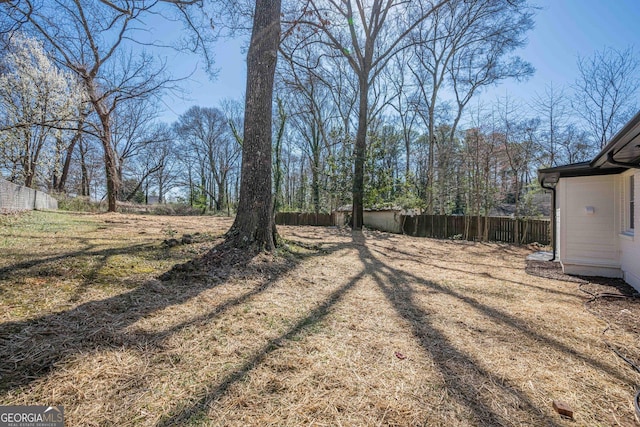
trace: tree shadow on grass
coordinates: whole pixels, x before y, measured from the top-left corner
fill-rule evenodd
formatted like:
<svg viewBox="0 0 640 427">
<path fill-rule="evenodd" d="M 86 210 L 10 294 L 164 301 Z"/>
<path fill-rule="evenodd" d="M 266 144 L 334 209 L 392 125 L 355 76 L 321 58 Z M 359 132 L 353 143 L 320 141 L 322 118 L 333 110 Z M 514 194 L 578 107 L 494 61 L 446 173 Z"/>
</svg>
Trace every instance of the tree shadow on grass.
<svg viewBox="0 0 640 427">
<path fill-rule="evenodd" d="M 251 372 L 265 361 L 273 351 L 281 347 L 298 335 L 324 319 L 331 312 L 331 308 L 343 298 L 365 274 L 372 277 L 396 310 L 399 316 L 410 323 L 414 334 L 421 345 L 436 362 L 445 380 L 446 386 L 459 403 L 472 411 L 478 425 L 492 425 L 509 424 L 507 420 L 492 407 L 490 397 L 477 388 L 478 382 L 489 382 L 499 388 L 501 393 L 511 400 L 517 400 L 520 408 L 535 414 L 548 425 L 557 425 L 543 414 L 520 390 L 505 383 L 503 379 L 481 368 L 475 360 L 452 345 L 445 336 L 423 320 L 427 318 L 426 314 L 413 300 L 413 290 L 407 283 L 418 280 L 422 286 L 432 286 L 436 292 L 444 292 L 439 286 L 388 267 L 373 257 L 361 232 L 354 232 L 352 246 L 357 250 L 365 268 L 362 272 L 336 290 L 307 315 L 282 334 L 266 343 L 246 362 L 238 369 L 228 375 L 220 381 L 203 388 L 203 395 L 192 403 L 178 404 L 175 409 L 158 423 L 158 427 L 188 425 L 191 421 L 200 420 L 206 415 L 212 403 L 224 396 L 232 385 L 245 379 Z"/>
<path fill-rule="evenodd" d="M 462 406 L 468 408 L 478 425 L 503 425 L 510 424 L 510 420 L 503 414 L 498 412 L 493 404 L 497 397 L 504 402 L 511 402 L 514 411 L 525 411 L 537 419 L 540 425 L 558 425 L 555 421 L 544 414 L 521 390 L 484 368 L 470 355 L 455 347 L 444 334 L 431 324 L 428 314 L 417 301 L 417 288 L 425 288 L 454 298 L 471 307 L 494 322 L 523 335 L 535 342 L 571 356 L 630 385 L 629 380 L 613 367 L 579 353 L 556 339 L 542 334 L 521 320 L 459 292 L 387 265 L 374 256 L 367 247 L 364 236 L 360 236 L 361 242 L 359 246 L 360 257 L 368 272 L 393 306 L 397 313 L 411 325 L 412 332 L 424 350 L 435 362 L 443 377 L 450 395 Z M 493 393 L 483 392 L 482 387 L 488 383 L 494 391 Z"/>
<path fill-rule="evenodd" d="M 71 273 L 82 279 L 68 300 L 69 303 L 75 303 L 79 301 L 98 277 L 102 269 L 107 266 L 110 259 L 117 256 L 132 257 L 140 257 L 146 254 L 155 254 L 158 250 L 158 244 L 148 242 L 121 247 L 98 249 L 98 244 L 95 243 L 95 238 L 80 238 L 74 238 L 82 248 L 78 250 L 47 256 L 22 254 L 22 258 L 27 260 L 15 262 L 0 268 L 0 293 L 6 292 L 4 288 L 12 285 L 16 280 L 31 278 L 53 278 L 57 277 L 67 278 Z M 165 252 L 165 258 L 170 259 L 174 257 L 171 253 Z M 182 254 L 179 259 L 183 259 Z"/>
<path fill-rule="evenodd" d="M 243 380 L 257 367 L 265 361 L 270 354 L 298 336 L 308 330 L 313 330 L 313 326 L 317 324 L 330 314 L 331 310 L 358 282 L 362 277 L 361 273 L 329 295 L 325 300 L 320 303 L 303 318 L 297 322 L 283 334 L 269 341 L 263 346 L 247 361 L 239 368 L 222 379 L 219 383 L 205 387 L 206 393 L 196 401 L 185 406 L 179 405 L 169 414 L 162 419 L 156 426 L 162 427 L 188 425 L 191 419 L 200 419 L 202 415 L 208 411 L 210 404 L 224 395 L 232 385 Z"/>
<path fill-rule="evenodd" d="M 129 326 L 142 319 L 168 307 L 183 304 L 211 288 L 224 285 L 231 275 L 247 266 L 255 256 L 253 252 L 230 248 L 222 242 L 206 254 L 189 262 L 175 266 L 172 270 L 162 275 L 163 281 L 151 280 L 134 289 L 106 299 L 84 303 L 70 310 L 23 321 L 7 322 L 0 325 L 0 395 L 24 387 L 54 371 L 64 361 L 75 355 L 107 348 L 139 347 L 141 337 L 126 330 Z M 220 303 L 207 314 L 177 325 L 166 331 L 143 338 L 158 341 L 190 325 L 210 319 L 266 290 L 284 274 L 296 268 L 303 258 L 341 249 L 339 244 L 323 247 L 321 252 L 296 257 L 288 257 L 279 270 L 271 272 L 269 276 L 257 275 L 258 283 L 253 288 L 241 295 Z M 136 245 L 128 248 L 88 252 L 98 257 L 114 253 L 135 252 L 146 245 Z M 79 251 L 38 261 L 44 262 L 76 255 L 86 255 L 88 251 Z M 12 268 L 27 268 L 35 266 L 38 262 L 24 262 Z M 2 274 L 9 274 L 10 269 L 4 268 Z"/>
<path fill-rule="evenodd" d="M 518 387 L 482 366 L 478 360 L 454 345 L 447 336 L 431 323 L 428 314 L 417 301 L 417 295 L 423 289 L 428 289 L 435 294 L 441 294 L 454 298 L 471 307 L 494 322 L 523 335 L 530 340 L 576 358 L 623 381 L 624 379 L 613 367 L 579 353 L 558 340 L 540 333 L 520 319 L 459 292 L 390 266 L 376 258 L 370 250 L 362 233 L 354 232 L 351 246 L 357 249 L 365 270 L 336 290 L 284 333 L 264 344 L 239 368 L 215 383 L 202 388 L 193 400 L 180 403 L 156 425 L 160 427 L 187 425 L 191 422 L 205 417 L 212 404 L 226 394 L 233 385 L 244 380 L 276 350 L 324 319 L 330 314 L 332 309 L 354 286 L 364 274 L 371 277 L 392 305 L 399 317 L 407 322 L 421 347 L 435 363 L 443 378 L 449 395 L 461 407 L 465 408 L 472 418 L 472 425 L 506 425 L 514 423 L 509 417 L 520 412 L 540 425 L 560 426 L 556 419 L 550 417 Z M 508 407 L 508 413 L 503 411 L 504 406 Z"/>
<path fill-rule="evenodd" d="M 6 280 L 14 277 L 24 271 L 40 266 L 46 266 L 49 264 L 68 259 L 72 259 L 83 256 L 107 256 L 133 254 L 149 248 L 150 244 L 146 243 L 120 248 L 110 248 L 99 250 L 94 250 L 96 245 L 90 244 L 86 247 L 80 250 L 60 254 L 47 257 L 36 258 L 14 263 L 0 268 L 0 280 Z"/>
<path fill-rule="evenodd" d="M 469 270 L 458 269 L 451 266 L 451 262 L 445 265 L 433 265 L 424 262 L 433 259 L 430 254 L 423 258 L 418 257 L 414 254 L 407 252 L 403 252 L 392 249 L 388 251 L 372 248 L 370 252 L 374 252 L 386 258 L 392 259 L 396 261 L 404 261 L 418 263 L 427 265 L 432 268 L 446 270 L 458 273 L 469 274 Z M 571 298 L 581 299 L 581 296 L 575 293 L 567 292 L 560 290 L 531 284 L 498 277 L 489 272 L 476 273 L 488 279 L 511 283 L 518 286 L 522 286 L 532 288 L 547 293 L 554 294 Z M 465 261 L 466 265 L 495 268 L 495 265 Z M 522 272 L 522 268 L 505 267 L 501 266 L 500 270 L 511 269 Z M 389 252 L 398 252 L 402 253 L 406 256 L 403 257 L 391 255 Z M 450 260 L 439 256 L 438 261 L 445 263 Z"/>
</svg>

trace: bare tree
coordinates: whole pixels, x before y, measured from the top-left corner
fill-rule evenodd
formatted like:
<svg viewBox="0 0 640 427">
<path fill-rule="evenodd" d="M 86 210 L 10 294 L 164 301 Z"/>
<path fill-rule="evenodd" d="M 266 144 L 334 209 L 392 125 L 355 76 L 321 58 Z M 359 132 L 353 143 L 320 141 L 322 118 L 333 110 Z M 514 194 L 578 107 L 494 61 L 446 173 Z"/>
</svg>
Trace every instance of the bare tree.
<svg viewBox="0 0 640 427">
<path fill-rule="evenodd" d="M 487 126 L 492 120 L 479 105 L 472 118 L 472 128 L 466 130 L 463 140 L 463 156 L 464 162 L 461 172 L 465 178 L 465 186 L 464 190 L 465 198 L 466 228 L 465 237 L 476 237 L 482 240 L 488 240 L 488 217 L 490 209 L 495 205 L 498 194 L 498 171 L 501 158 L 500 151 L 501 142 L 499 133 Z M 477 236 L 470 236 L 471 215 L 476 215 L 477 225 Z"/>
<path fill-rule="evenodd" d="M 638 104 L 637 97 L 640 86 L 640 62 L 631 47 L 621 51 L 610 47 L 596 52 L 591 57 L 578 59 L 578 66 L 579 76 L 574 85 L 575 95 L 574 107 L 586 122 L 600 148 L 604 147 L 613 134 L 636 113 Z"/>
<path fill-rule="evenodd" d="M 357 78 L 359 98 L 358 103 L 358 121 L 354 150 L 353 206 L 353 229 L 361 229 L 363 224 L 364 168 L 366 157 L 366 141 L 370 109 L 370 91 L 379 75 L 394 56 L 414 43 L 408 35 L 414 31 L 433 13 L 449 0 L 433 1 L 399 2 L 391 0 L 374 0 L 370 2 L 347 0 L 309 0 L 300 22 L 322 37 L 318 37 L 316 41 L 327 47 L 329 55 L 343 55 Z"/>
<path fill-rule="evenodd" d="M 64 153 L 64 157 L 59 176 L 57 174 L 52 187 L 59 192 L 65 192 L 71 164 L 76 147 L 84 136 L 84 129 L 87 117 L 90 113 L 90 106 L 84 103 L 78 107 L 77 116 L 75 123 L 72 127 L 72 135 L 66 147 L 66 152 Z"/>
<path fill-rule="evenodd" d="M 274 215 L 281 210 L 283 203 L 283 182 L 284 178 L 283 161 L 282 157 L 283 153 L 283 141 L 289 118 L 288 112 L 281 98 L 277 98 L 277 110 L 275 119 L 275 138 L 273 150 L 273 195 L 274 199 L 273 206 Z"/>
<path fill-rule="evenodd" d="M 136 195 L 140 189 L 144 188 L 145 203 L 148 203 L 148 198 L 150 189 L 157 191 L 158 203 L 164 203 L 166 200 L 166 195 L 175 185 L 178 174 L 178 156 L 176 155 L 173 137 L 173 133 L 170 127 L 164 123 L 160 123 L 155 126 L 154 133 L 156 136 L 154 141 L 142 147 L 140 155 L 135 159 L 136 169 L 136 177 L 138 184 L 134 190 L 132 190 L 126 200 L 130 200 Z"/>
<path fill-rule="evenodd" d="M 533 73 L 532 65 L 511 54 L 525 44 L 526 34 L 533 26 L 533 10 L 526 0 L 482 0 L 476 1 L 452 0 L 432 14 L 431 19 L 422 23 L 423 28 L 413 35 L 419 40 L 415 45 L 414 63 L 411 67 L 418 86 L 419 112 L 427 129 L 428 153 L 427 180 L 427 210 L 432 212 L 433 204 L 436 142 L 442 146 L 452 142 L 465 108 L 473 97 L 483 88 L 509 78 L 524 79 Z M 448 106 L 442 92 L 446 86 L 453 94 L 450 110 L 452 114 L 448 135 L 442 140 L 436 140 L 437 119 Z"/>
<path fill-rule="evenodd" d="M 544 146 L 547 153 L 547 167 L 554 167 L 559 165 L 561 142 L 563 138 L 563 132 L 568 123 L 569 106 L 566 100 L 567 99 L 563 88 L 555 89 L 552 83 L 545 87 L 544 94 L 536 93 L 532 102 L 532 106 L 535 111 L 542 116 L 542 121 L 546 130 L 541 135 L 545 142 Z"/>
<path fill-rule="evenodd" d="M 163 123 L 157 123 L 152 126 L 148 127 L 143 135 L 143 142 L 139 147 L 135 149 L 135 155 L 129 153 L 126 165 L 123 161 L 119 165 L 120 181 L 125 183 L 125 179 L 133 186 L 125 192 L 123 191 L 120 198 L 125 201 L 131 201 L 141 189 L 141 188 L 147 184 L 151 176 L 155 175 L 166 167 L 173 153 L 169 146 L 172 141 L 172 135 L 167 125 Z M 162 193 L 158 195 L 161 197 Z"/>
<path fill-rule="evenodd" d="M 226 99 L 221 102 L 221 108 L 234 138 L 239 146 L 241 146 L 243 141 L 243 135 L 242 135 L 244 124 L 244 107 L 241 101 L 232 99 Z"/>
<path fill-rule="evenodd" d="M 123 0 L 116 0 L 93 2 L 83 2 L 72 0 L 55 0 L 39 3 L 28 0 L 17 2 L 7 2 L 0 5 L 14 23 L 22 23 L 23 27 L 44 40 L 56 57 L 58 62 L 75 74 L 82 83 L 90 104 L 98 119 L 89 131 L 100 140 L 103 150 L 108 206 L 108 211 L 117 211 L 116 201 L 119 187 L 117 165 L 117 157 L 112 145 L 113 113 L 123 100 L 148 96 L 166 86 L 168 79 L 163 77 L 164 67 L 157 64 L 154 58 L 145 53 L 134 55 L 127 47 L 135 38 L 137 22 L 145 15 L 155 12 L 158 2 L 135 2 Z M 196 3 L 191 0 L 169 0 L 165 2 L 184 6 Z"/>
<path fill-rule="evenodd" d="M 534 157 L 538 150 L 531 136 L 535 131 L 536 122 L 529 121 L 524 118 L 521 105 L 516 103 L 506 95 L 498 101 L 497 112 L 499 122 L 495 128 L 500 132 L 494 132 L 501 143 L 506 165 L 505 170 L 505 186 L 509 201 L 515 204 L 515 216 L 521 215 L 521 198 L 525 184 L 529 178 L 528 172 Z M 515 233 L 519 236 L 519 231 L 516 226 Z"/>
<path fill-rule="evenodd" d="M 200 190 L 206 194 L 209 201 L 209 207 L 221 211 L 225 206 L 227 182 L 229 174 L 234 167 L 240 151 L 240 147 L 232 136 L 226 119 L 222 112 L 215 108 L 208 108 L 193 106 L 182 115 L 174 126 L 176 133 L 192 153 L 200 168 L 199 174 L 201 179 Z"/>
<path fill-rule="evenodd" d="M 295 108 L 291 115 L 295 138 L 292 145 L 299 146 L 304 151 L 304 156 L 300 157 L 290 152 L 287 159 L 291 166 L 298 164 L 298 168 L 293 167 L 286 169 L 289 173 L 289 200 L 296 202 L 296 208 L 304 208 L 305 195 L 311 194 L 313 209 L 321 208 L 322 196 L 321 189 L 327 189 L 327 208 L 331 209 L 351 202 L 353 178 L 353 149 L 354 133 L 357 126 L 358 82 L 341 52 L 333 56 L 327 55 L 315 42 L 304 47 L 295 47 L 295 39 L 285 39 L 282 50 L 289 69 L 285 74 L 284 79 L 288 89 L 285 93 L 292 98 L 288 103 Z M 311 182 L 311 191 L 298 187 Z M 299 197 L 291 196 L 297 192 Z"/>
<path fill-rule="evenodd" d="M 75 188 L 75 191 L 82 196 L 91 196 L 92 186 L 94 190 L 93 196 L 98 199 L 95 182 L 103 178 L 100 172 L 104 170 L 103 165 L 101 165 L 100 144 L 95 138 L 88 134 L 84 134 L 77 142 L 78 148 L 76 152 L 77 157 L 76 162 L 79 166 L 79 170 L 70 172 L 70 180 L 74 185 L 70 188 Z"/>
<path fill-rule="evenodd" d="M 587 132 L 573 124 L 568 124 L 562 133 L 562 137 L 559 143 L 563 153 L 563 158 L 566 163 L 573 163 L 590 160 L 596 154 L 593 145 L 589 143 L 589 136 Z"/>
<path fill-rule="evenodd" d="M 395 102 L 391 102 L 391 107 L 395 110 L 398 116 L 402 130 L 402 137 L 404 145 L 405 155 L 405 165 L 404 178 L 406 184 L 411 184 L 411 163 L 412 155 L 411 151 L 417 137 L 417 133 L 416 128 L 418 115 L 416 110 L 414 98 L 414 90 L 409 73 L 409 64 L 411 60 L 411 55 L 410 51 L 403 51 L 400 55 L 396 56 L 391 64 L 389 71 L 391 75 L 390 82 L 393 88 L 393 92 L 396 97 Z"/>
<path fill-rule="evenodd" d="M 163 142 L 166 137 L 158 128 L 154 122 L 157 117 L 157 109 L 149 98 L 133 98 L 120 103 L 112 114 L 113 131 L 111 135 L 111 142 L 116 158 L 116 166 L 118 181 L 122 183 L 128 163 L 143 152 L 147 146 Z M 121 200 L 130 200 L 131 194 L 122 194 L 119 188 L 118 193 Z"/>
<path fill-rule="evenodd" d="M 323 164 L 329 148 L 329 139 L 327 133 L 332 123 L 337 117 L 327 76 L 319 75 L 323 70 L 315 70 L 309 65 L 316 61 L 310 51 L 305 66 L 298 66 L 292 61 L 287 62 L 288 68 L 282 71 L 281 76 L 289 97 L 289 107 L 292 124 L 301 142 L 300 147 L 307 157 L 309 163 L 311 176 L 311 193 L 314 212 L 319 213 L 321 209 L 321 175 L 323 171 Z"/>
</svg>

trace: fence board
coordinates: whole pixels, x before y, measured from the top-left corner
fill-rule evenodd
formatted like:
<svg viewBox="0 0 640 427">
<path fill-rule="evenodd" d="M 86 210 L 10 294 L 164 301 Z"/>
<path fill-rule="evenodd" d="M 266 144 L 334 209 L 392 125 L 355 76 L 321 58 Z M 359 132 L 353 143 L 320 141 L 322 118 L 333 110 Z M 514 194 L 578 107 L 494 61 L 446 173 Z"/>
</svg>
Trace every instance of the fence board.
<svg viewBox="0 0 640 427">
<path fill-rule="evenodd" d="M 482 240 L 483 232 L 487 226 L 487 237 L 489 241 L 523 244 L 537 242 L 543 244 L 550 244 L 549 225 L 549 220 L 543 219 L 514 218 L 504 217 L 494 217 L 460 216 L 428 215 L 421 215 L 417 216 L 403 216 L 401 220 L 403 225 L 403 233 L 412 236 L 450 239 L 455 238 L 470 240 Z"/>
<path fill-rule="evenodd" d="M 333 219 L 331 214 L 300 213 L 298 212 L 278 212 L 275 217 L 275 221 L 277 225 L 307 226 L 329 226 L 333 225 Z"/>
</svg>

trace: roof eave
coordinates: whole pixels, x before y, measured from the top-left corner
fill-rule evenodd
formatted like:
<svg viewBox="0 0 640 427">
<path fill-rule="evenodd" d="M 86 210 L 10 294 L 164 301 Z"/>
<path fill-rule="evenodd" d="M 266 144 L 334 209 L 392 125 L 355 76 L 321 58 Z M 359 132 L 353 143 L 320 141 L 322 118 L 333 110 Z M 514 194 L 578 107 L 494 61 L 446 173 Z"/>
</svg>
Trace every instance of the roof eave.
<svg viewBox="0 0 640 427">
<path fill-rule="evenodd" d="M 626 164 L 614 160 L 615 153 L 619 152 L 627 145 L 635 140 L 640 127 L 640 111 L 638 111 L 632 119 L 619 131 L 590 163 L 590 167 L 598 168 L 608 163 L 612 165 L 630 168 L 635 166 L 639 167 L 640 165 L 636 165 L 632 163 Z M 636 135 L 632 135 L 634 132 Z"/>
<path fill-rule="evenodd" d="M 578 163 L 543 169 L 538 170 L 538 179 L 542 187 L 549 188 L 555 185 L 560 178 L 582 177 L 617 174 L 621 173 L 628 169 L 623 167 L 612 167 L 600 168 L 594 167 L 588 162 L 581 162 Z"/>
</svg>

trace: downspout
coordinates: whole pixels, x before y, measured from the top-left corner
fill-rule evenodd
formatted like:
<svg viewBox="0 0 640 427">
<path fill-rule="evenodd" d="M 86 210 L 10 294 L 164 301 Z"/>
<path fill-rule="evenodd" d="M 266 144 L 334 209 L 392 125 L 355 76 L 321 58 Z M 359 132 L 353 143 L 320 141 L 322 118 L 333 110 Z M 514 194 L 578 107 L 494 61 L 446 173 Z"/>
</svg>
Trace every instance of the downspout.
<svg viewBox="0 0 640 427">
<path fill-rule="evenodd" d="M 551 222 L 552 230 L 552 257 L 549 261 L 553 262 L 556 258 L 556 235 L 557 231 L 556 212 L 556 190 L 555 186 L 548 186 L 544 185 L 544 181 L 541 179 L 541 187 L 545 189 L 551 190 L 552 194 L 552 201 L 551 218 L 552 224 Z"/>
</svg>

